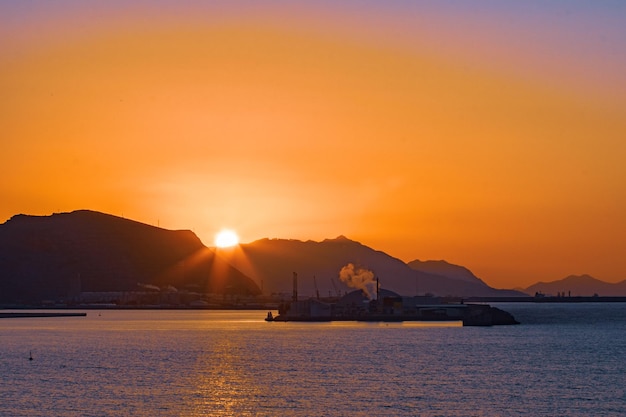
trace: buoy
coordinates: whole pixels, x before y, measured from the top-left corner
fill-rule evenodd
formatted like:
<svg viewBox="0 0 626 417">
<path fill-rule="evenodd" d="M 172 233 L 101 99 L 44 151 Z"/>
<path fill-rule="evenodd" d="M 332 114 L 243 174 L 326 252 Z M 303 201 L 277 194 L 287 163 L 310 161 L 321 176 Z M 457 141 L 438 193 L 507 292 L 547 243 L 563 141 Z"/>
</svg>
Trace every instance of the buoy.
<svg viewBox="0 0 626 417">
<path fill-rule="evenodd" d="M 30 351 L 29 354 L 29 361 L 32 361 L 33 359 L 32 355 L 32 351 Z"/>
</svg>

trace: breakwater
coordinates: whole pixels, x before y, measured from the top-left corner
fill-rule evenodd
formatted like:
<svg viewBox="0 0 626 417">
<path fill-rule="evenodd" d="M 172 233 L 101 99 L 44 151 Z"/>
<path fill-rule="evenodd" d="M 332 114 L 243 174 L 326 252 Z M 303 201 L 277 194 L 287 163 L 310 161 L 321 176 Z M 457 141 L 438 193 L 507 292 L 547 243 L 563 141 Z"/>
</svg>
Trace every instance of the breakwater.
<svg viewBox="0 0 626 417">
<path fill-rule="evenodd" d="M 86 316 L 86 313 L 78 313 L 56 312 L 0 312 L 0 318 L 35 318 L 58 317 L 82 317 Z"/>
</svg>

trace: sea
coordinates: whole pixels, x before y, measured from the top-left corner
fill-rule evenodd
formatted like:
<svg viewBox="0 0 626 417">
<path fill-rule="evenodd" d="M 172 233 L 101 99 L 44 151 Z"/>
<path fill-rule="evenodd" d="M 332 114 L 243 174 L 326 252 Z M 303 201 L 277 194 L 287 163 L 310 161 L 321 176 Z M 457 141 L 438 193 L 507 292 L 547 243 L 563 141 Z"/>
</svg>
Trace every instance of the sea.
<svg viewBox="0 0 626 417">
<path fill-rule="evenodd" d="M 626 416 L 626 303 L 491 303 L 513 314 L 521 325 L 465 328 L 456 323 L 382 323 L 336 322 L 326 323 L 264 322 L 267 311 L 164 310 L 86 310 L 86 317 L 0 319 L 0 416 L 434 416 Z"/>
</svg>

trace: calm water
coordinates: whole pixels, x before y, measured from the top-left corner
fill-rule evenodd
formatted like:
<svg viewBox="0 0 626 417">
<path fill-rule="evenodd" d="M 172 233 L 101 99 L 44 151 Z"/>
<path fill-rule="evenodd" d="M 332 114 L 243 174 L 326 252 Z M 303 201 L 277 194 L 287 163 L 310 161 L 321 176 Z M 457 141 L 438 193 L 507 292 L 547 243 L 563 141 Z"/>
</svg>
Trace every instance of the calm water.
<svg viewBox="0 0 626 417">
<path fill-rule="evenodd" d="M 265 311 L 91 311 L 83 318 L 0 319 L 0 416 L 160 416 L 241 415 L 302 416 L 318 415 L 505 416 L 515 415 L 550 416 L 623 416 L 626 412 L 626 304 L 503 304 L 498 306 L 512 313 L 524 324 L 489 328 L 362 323 L 265 323 Z M 34 361 L 27 360 L 31 350 Z"/>
</svg>

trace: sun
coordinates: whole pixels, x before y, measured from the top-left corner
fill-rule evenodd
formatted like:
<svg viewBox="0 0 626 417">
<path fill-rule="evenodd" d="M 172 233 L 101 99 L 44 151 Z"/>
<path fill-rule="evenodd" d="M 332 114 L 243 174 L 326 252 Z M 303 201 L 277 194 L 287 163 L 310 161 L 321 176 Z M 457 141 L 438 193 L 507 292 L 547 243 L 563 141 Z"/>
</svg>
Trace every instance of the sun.
<svg viewBox="0 0 626 417">
<path fill-rule="evenodd" d="M 224 229 L 216 234 L 214 242 L 217 247 L 223 248 L 235 246 L 239 243 L 239 238 L 236 232 L 232 230 L 228 229 Z"/>
</svg>

